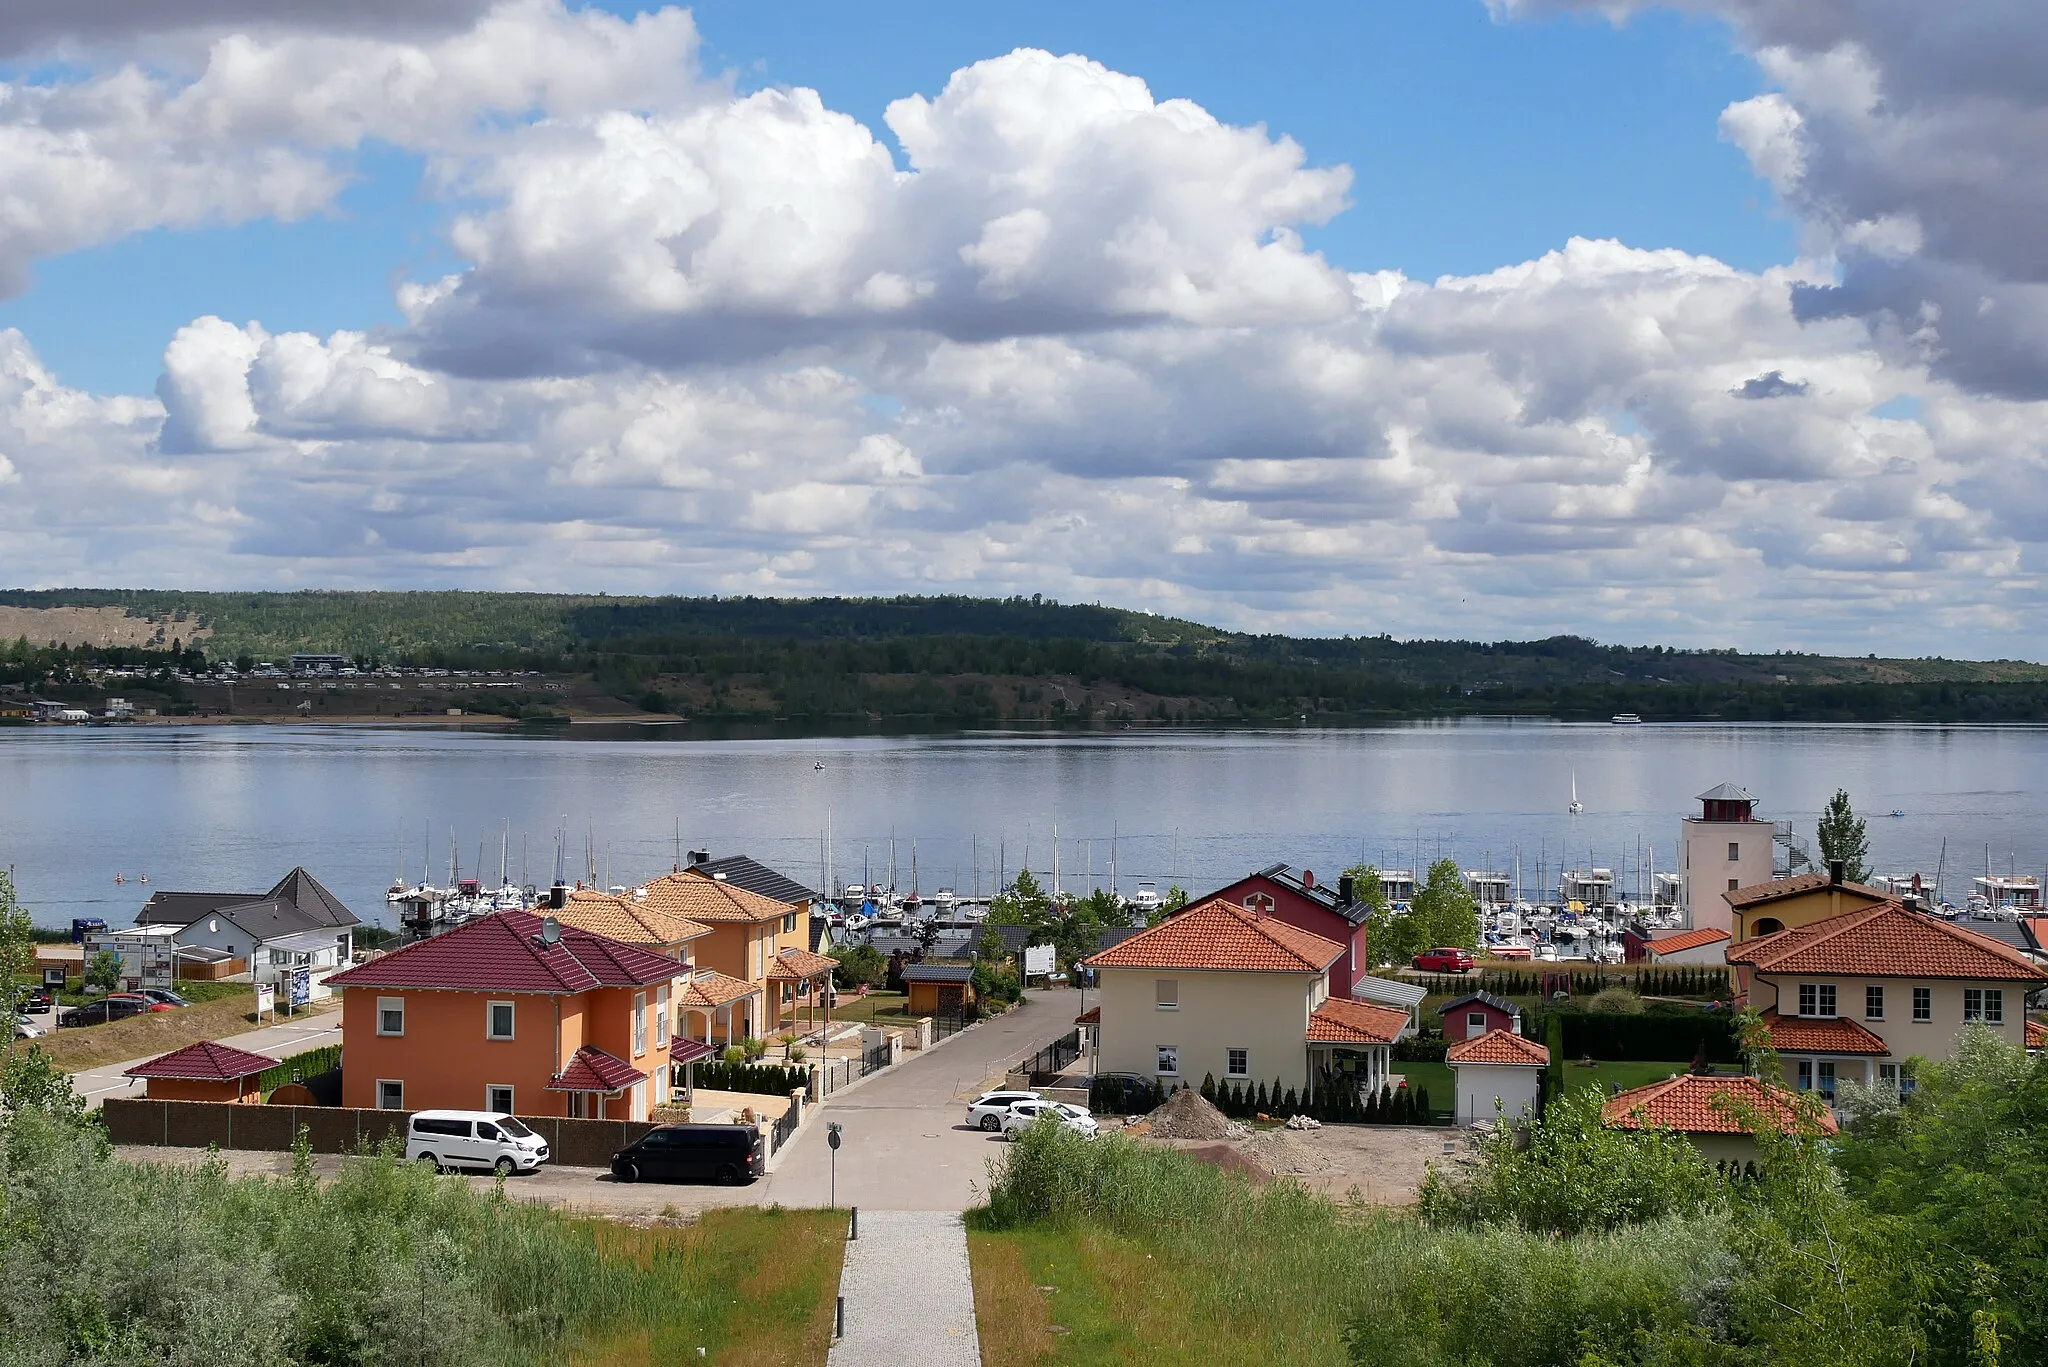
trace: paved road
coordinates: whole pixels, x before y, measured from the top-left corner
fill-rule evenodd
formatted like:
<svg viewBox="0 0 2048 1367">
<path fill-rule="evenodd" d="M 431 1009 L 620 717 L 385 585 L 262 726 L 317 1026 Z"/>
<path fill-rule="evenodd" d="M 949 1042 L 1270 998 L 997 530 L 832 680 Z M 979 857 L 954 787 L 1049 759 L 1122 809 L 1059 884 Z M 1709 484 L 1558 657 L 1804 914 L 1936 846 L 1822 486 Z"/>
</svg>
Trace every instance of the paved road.
<svg viewBox="0 0 2048 1367">
<path fill-rule="evenodd" d="M 341 1016 L 339 1008 L 219 1040 L 230 1046 L 278 1058 L 327 1045 L 341 1043 Z M 154 1054 L 88 1069 L 73 1075 L 74 1085 L 92 1108 L 107 1096 L 142 1095 L 143 1083 L 123 1076 L 125 1070 L 158 1055 Z"/>
<path fill-rule="evenodd" d="M 980 1025 L 876 1078 L 820 1109 L 763 1184 L 764 1197 L 790 1207 L 826 1206 L 831 1193 L 831 1165 L 824 1121 L 837 1121 L 843 1129 L 838 1165 L 837 1204 L 883 1210 L 963 1210 L 981 1202 L 988 1160 L 1000 1154 L 1003 1142 L 965 1126 L 965 1103 L 992 1075 L 1072 1030 L 1079 994 L 1071 990 L 1033 993 L 1022 1008 Z"/>
</svg>

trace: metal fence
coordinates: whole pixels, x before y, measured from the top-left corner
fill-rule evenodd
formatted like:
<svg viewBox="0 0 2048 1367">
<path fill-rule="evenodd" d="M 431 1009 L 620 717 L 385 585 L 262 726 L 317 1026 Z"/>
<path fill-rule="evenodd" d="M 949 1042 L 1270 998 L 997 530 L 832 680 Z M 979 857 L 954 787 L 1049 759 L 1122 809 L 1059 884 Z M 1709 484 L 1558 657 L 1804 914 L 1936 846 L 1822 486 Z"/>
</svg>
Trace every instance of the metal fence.
<svg viewBox="0 0 2048 1367">
<path fill-rule="evenodd" d="M 935 1044 L 963 1030 L 968 1023 L 964 1009 L 950 1013 L 935 1013 L 930 1017 L 932 1024 L 932 1039 Z"/>
<path fill-rule="evenodd" d="M 778 1153 L 794 1134 L 801 1120 L 801 1105 L 793 1102 L 781 1117 L 772 1126 L 769 1154 Z"/>
<path fill-rule="evenodd" d="M 889 1042 L 885 1039 L 879 1044 L 864 1051 L 860 1060 L 859 1076 L 864 1077 L 890 1065 L 891 1059 L 891 1048 Z"/>
<path fill-rule="evenodd" d="M 1081 1055 L 1079 1028 L 1056 1040 L 1030 1057 L 1021 1069 L 1029 1072 L 1031 1085 L 1035 1086 L 1048 1084 L 1064 1072 Z"/>
</svg>

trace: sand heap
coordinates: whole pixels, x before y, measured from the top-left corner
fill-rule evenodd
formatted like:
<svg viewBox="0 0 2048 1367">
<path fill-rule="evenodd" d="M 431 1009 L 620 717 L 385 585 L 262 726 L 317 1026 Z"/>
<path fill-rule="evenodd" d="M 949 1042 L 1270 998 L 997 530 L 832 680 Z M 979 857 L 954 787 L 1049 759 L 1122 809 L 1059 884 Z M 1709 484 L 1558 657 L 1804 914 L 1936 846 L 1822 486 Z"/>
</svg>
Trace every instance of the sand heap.
<svg viewBox="0 0 2048 1367">
<path fill-rule="evenodd" d="M 1231 1120 L 1196 1091 L 1182 1089 L 1146 1117 L 1150 1135 L 1156 1138 L 1188 1140 L 1240 1140 L 1250 1136 L 1249 1128 Z"/>
</svg>

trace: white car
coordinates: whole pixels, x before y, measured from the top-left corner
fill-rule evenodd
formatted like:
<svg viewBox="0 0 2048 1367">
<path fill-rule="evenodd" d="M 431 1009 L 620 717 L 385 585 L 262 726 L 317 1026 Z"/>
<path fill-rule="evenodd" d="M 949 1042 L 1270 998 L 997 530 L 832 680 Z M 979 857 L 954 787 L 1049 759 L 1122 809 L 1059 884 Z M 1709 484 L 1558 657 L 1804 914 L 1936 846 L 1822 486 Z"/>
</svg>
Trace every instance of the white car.
<svg viewBox="0 0 2048 1367">
<path fill-rule="evenodd" d="M 985 1093 L 970 1104 L 967 1114 L 967 1125 L 992 1133 L 1002 1129 L 1005 1117 L 1014 1103 L 1046 1101 L 1040 1092 L 1029 1090 L 1004 1090 Z"/>
<path fill-rule="evenodd" d="M 406 1159 L 426 1163 L 443 1172 L 468 1168 L 493 1169 L 505 1176 L 533 1170 L 549 1159 L 550 1151 L 544 1139 L 507 1113 L 452 1110 L 428 1110 L 414 1113 L 408 1125 Z"/>
<path fill-rule="evenodd" d="M 1025 1129 L 1042 1120 L 1051 1120 L 1074 1132 L 1093 1138 L 1098 1132 L 1098 1124 L 1087 1110 L 1070 1104 L 1047 1101 L 1022 1101 L 1012 1105 L 1002 1121 L 1002 1132 L 1006 1138 L 1015 1138 Z"/>
<path fill-rule="evenodd" d="M 45 1035 L 46 1031 L 43 1027 L 23 1016 L 16 1016 L 13 1033 L 16 1040 L 25 1040 L 39 1038 Z"/>
</svg>

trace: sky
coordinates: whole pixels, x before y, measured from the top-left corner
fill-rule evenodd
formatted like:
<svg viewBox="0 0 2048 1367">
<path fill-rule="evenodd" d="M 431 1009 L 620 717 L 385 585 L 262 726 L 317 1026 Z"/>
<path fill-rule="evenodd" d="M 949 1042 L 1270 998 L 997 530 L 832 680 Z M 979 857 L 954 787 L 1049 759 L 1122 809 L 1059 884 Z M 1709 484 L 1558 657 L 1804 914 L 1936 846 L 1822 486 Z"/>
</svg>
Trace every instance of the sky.
<svg viewBox="0 0 2048 1367">
<path fill-rule="evenodd" d="M 2048 406 L 2048 10 L 2026 0 L 1601 0 L 1383 0 L 1256 12 L 1215 4 L 701 4 L 691 9 L 512 1 L 12 0 L 0 56 L 0 584 L 206 588 L 435 587 L 742 594 L 1045 592 L 1259 630 L 1496 638 L 1568 633 L 1670 645 L 2041 658 Z"/>
</svg>

